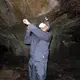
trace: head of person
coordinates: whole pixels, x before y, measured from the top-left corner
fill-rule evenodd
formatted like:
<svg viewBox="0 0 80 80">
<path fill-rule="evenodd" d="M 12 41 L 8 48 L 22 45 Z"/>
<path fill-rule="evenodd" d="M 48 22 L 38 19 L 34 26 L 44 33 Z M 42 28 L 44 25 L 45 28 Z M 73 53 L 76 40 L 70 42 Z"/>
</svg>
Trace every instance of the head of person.
<svg viewBox="0 0 80 80">
<path fill-rule="evenodd" d="M 48 31 L 50 29 L 49 22 L 47 17 L 45 17 L 45 21 L 44 22 L 39 24 L 39 28 L 44 31 Z"/>
<path fill-rule="evenodd" d="M 44 23 L 40 23 L 39 26 L 40 29 L 44 31 L 48 31 L 49 29 L 48 25 Z"/>
</svg>

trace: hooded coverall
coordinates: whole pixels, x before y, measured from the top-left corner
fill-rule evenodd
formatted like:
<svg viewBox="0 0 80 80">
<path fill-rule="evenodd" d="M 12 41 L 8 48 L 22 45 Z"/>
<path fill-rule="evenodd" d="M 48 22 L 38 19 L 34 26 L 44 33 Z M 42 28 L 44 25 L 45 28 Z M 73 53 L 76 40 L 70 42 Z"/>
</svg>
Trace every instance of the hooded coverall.
<svg viewBox="0 0 80 80">
<path fill-rule="evenodd" d="M 35 26 L 36 25 L 30 24 L 29 24 L 27 28 L 26 33 L 24 40 L 25 44 L 30 44 L 30 52 L 29 67 L 29 76 L 30 80 L 45 80 L 46 76 L 47 62 L 48 61 L 49 47 L 51 37 L 51 33 L 49 32 L 43 31 Z"/>
</svg>

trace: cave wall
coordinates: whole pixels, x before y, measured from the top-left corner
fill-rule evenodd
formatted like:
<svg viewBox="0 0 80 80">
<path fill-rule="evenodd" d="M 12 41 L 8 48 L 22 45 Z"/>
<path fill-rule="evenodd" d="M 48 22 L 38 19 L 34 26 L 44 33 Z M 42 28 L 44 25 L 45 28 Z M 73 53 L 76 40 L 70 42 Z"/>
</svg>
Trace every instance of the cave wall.
<svg viewBox="0 0 80 80">
<path fill-rule="evenodd" d="M 53 38 L 51 44 L 49 60 L 49 71 L 53 71 L 51 72 L 49 72 L 48 75 L 56 76 L 60 78 L 59 79 L 63 80 L 63 75 L 66 76 L 65 74 L 67 74 L 67 76 L 71 76 L 70 75 L 66 73 L 70 73 L 72 77 L 76 76 L 76 71 L 78 71 L 80 64 L 80 59 L 79 55 L 80 49 L 79 51 L 80 43 L 80 1 L 78 0 L 38 0 L 36 3 L 36 0 L 1 0 L 0 3 L 0 46 L 4 50 L 5 48 L 5 50 L 4 54 L 9 51 L 10 55 L 12 52 L 13 54 L 15 53 L 18 55 L 23 55 L 25 54 L 28 58 L 28 55 L 29 51 L 28 46 L 24 45 L 23 40 L 24 40 L 25 30 L 26 29 L 22 23 L 22 19 L 24 18 L 28 18 L 32 23 L 37 23 L 38 21 L 43 19 L 45 15 L 49 18 L 50 23 L 52 31 Z M 23 59 L 25 57 L 20 57 L 21 60 L 21 58 Z M 64 80 L 67 80 L 65 77 Z M 73 79 L 68 78 L 71 80 Z"/>
</svg>

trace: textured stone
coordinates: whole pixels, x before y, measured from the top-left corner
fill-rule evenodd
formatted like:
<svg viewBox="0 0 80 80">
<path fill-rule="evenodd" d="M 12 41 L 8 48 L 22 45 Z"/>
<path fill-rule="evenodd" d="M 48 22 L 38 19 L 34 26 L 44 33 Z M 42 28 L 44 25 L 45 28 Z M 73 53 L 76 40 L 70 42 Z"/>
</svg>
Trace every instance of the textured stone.
<svg viewBox="0 0 80 80">
<path fill-rule="evenodd" d="M 30 22 L 37 24 L 42 21 L 44 20 L 44 16 L 47 16 L 49 19 L 51 27 L 53 38 L 51 44 L 49 61 L 50 61 L 48 65 L 48 78 L 51 80 L 77 80 L 76 77 L 79 77 L 80 73 L 79 71 L 80 63 L 80 59 L 79 55 L 80 51 L 79 46 L 80 48 L 80 0 L 36 0 L 0 0 L 0 64 L 1 62 L 0 67 L 1 68 L 6 65 L 7 66 L 11 68 L 15 68 L 15 70 L 17 66 L 19 68 L 17 69 L 21 75 L 21 76 L 16 79 L 18 80 L 22 80 L 26 79 L 26 75 L 29 76 L 25 73 L 27 69 L 28 60 L 29 54 L 28 56 L 29 51 L 28 46 L 24 45 L 23 40 L 24 40 L 25 30 L 26 29 L 22 23 L 23 18 L 28 18 Z M 8 74 L 11 76 L 12 75 L 14 71 L 7 70 L 12 74 Z M 26 56 L 27 56 L 27 58 L 23 57 Z M 2 73 L 0 73 L 0 74 L 4 74 Z M 25 67 L 25 71 L 24 69 Z"/>
</svg>

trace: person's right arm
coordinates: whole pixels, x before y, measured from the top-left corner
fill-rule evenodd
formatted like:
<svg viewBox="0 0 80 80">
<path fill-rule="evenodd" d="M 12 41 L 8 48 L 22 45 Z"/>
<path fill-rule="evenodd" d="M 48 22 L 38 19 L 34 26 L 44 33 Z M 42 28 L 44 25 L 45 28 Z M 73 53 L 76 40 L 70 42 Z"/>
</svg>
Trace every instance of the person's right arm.
<svg viewBox="0 0 80 80">
<path fill-rule="evenodd" d="M 31 44 L 31 31 L 27 28 L 26 33 L 24 39 L 24 43 L 27 44 Z M 27 19 L 23 19 L 23 23 L 27 25 L 27 26 L 28 28 L 28 26 L 30 23 Z"/>
<path fill-rule="evenodd" d="M 24 39 L 24 43 L 27 44 L 31 44 L 31 31 L 28 29 L 27 28 L 26 33 Z"/>
<path fill-rule="evenodd" d="M 27 28 L 38 37 L 41 39 L 49 42 L 51 38 L 52 34 L 51 36 L 51 32 L 42 31 L 42 30 L 38 28 L 34 25 L 33 24 L 29 24 Z"/>
</svg>

